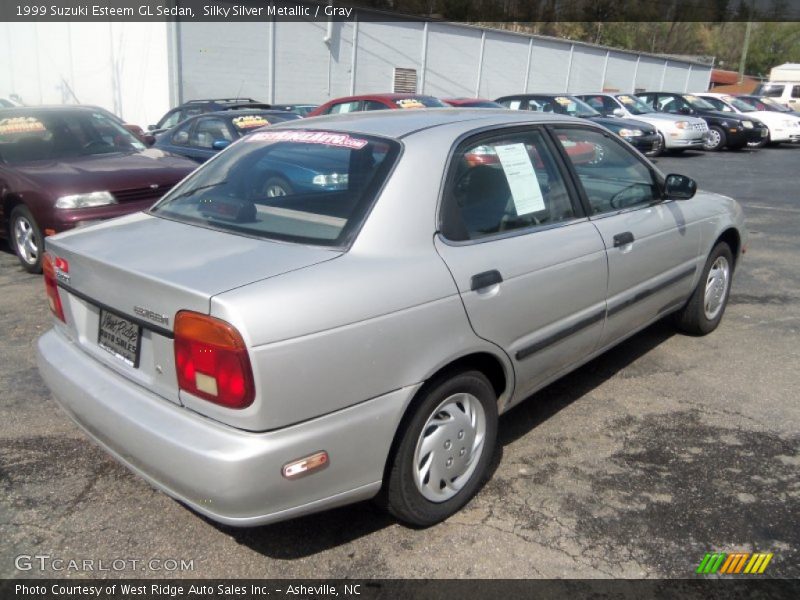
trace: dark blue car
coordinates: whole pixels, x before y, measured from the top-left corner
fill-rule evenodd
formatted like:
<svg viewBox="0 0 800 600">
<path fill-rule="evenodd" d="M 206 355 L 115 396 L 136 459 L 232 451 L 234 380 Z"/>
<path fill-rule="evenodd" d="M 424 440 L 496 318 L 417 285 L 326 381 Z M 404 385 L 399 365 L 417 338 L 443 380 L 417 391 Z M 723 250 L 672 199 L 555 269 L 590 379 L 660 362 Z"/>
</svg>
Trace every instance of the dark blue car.
<svg viewBox="0 0 800 600">
<path fill-rule="evenodd" d="M 298 115 L 287 111 L 242 109 L 207 113 L 188 118 L 176 126 L 157 136 L 154 146 L 165 151 L 184 156 L 201 163 L 207 160 L 236 140 L 258 128 L 287 121 L 302 118 Z"/>
</svg>

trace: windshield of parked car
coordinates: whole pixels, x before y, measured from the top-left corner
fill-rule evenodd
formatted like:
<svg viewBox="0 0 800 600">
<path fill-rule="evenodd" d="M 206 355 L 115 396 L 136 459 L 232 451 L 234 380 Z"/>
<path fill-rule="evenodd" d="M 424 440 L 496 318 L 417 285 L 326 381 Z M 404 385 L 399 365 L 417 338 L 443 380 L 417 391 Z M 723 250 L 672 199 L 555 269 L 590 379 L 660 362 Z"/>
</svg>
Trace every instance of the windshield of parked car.
<svg viewBox="0 0 800 600">
<path fill-rule="evenodd" d="M 395 141 L 369 136 L 323 131 L 266 129 L 245 137 L 198 170 L 151 209 L 152 214 L 184 222 L 257 237 L 326 246 L 339 247 L 346 245 L 359 229 L 398 155 L 401 146 Z"/>
<path fill-rule="evenodd" d="M 738 110 L 742 112 L 751 112 L 759 110 L 758 108 L 751 103 L 743 99 L 732 96 L 724 96 L 723 100 Z"/>
<path fill-rule="evenodd" d="M 618 101 L 622 103 L 626 110 L 632 114 L 637 115 L 642 115 L 656 113 L 642 101 L 640 99 L 627 95 L 621 95 L 616 97 Z"/>
<path fill-rule="evenodd" d="M 255 129 L 266 126 L 291 120 L 296 120 L 302 118 L 294 113 L 286 112 L 282 114 L 274 112 L 260 112 L 254 111 L 251 113 L 237 114 L 231 118 L 231 123 L 240 135 L 244 135 Z"/>
<path fill-rule="evenodd" d="M 792 112 L 791 110 L 773 99 L 766 97 L 745 97 L 746 101 L 752 104 L 759 110 L 778 112 Z"/>
<path fill-rule="evenodd" d="M 441 107 L 447 107 L 448 105 L 444 103 L 437 98 L 429 96 L 415 96 L 413 97 L 402 98 L 394 100 L 394 104 L 399 108 L 403 109 L 412 108 Z"/>
<path fill-rule="evenodd" d="M 121 125 L 103 113 L 88 110 L 60 111 L 15 111 L 0 112 L 0 155 L 5 162 L 12 164 L 31 161 L 53 160 L 94 155 L 140 151 L 146 147 Z"/>
<path fill-rule="evenodd" d="M 688 104 L 692 107 L 697 110 L 716 110 L 712 104 L 705 100 L 697 96 L 691 95 L 682 96 Z"/>
<path fill-rule="evenodd" d="M 570 96 L 538 97 L 529 98 L 529 110 L 540 112 L 549 112 L 567 115 L 577 117 L 587 117 L 600 116 L 600 113 L 594 109 L 589 105 L 576 97 Z"/>
<path fill-rule="evenodd" d="M 756 94 L 761 96 L 772 97 L 780 97 L 783 95 L 784 87 L 786 87 L 782 84 L 761 84 L 756 90 Z"/>
</svg>

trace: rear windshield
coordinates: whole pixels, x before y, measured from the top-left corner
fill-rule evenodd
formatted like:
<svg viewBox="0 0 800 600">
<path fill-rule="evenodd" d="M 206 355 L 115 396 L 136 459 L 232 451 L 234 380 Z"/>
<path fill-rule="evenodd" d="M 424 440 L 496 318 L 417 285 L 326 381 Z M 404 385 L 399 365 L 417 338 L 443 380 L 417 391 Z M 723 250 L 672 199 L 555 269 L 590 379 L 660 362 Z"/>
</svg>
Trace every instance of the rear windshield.
<svg viewBox="0 0 800 600">
<path fill-rule="evenodd" d="M 445 107 L 449 106 L 433 96 L 416 96 L 414 97 L 403 98 L 394 100 L 395 105 L 399 108 L 414 108 L 437 107 Z"/>
<path fill-rule="evenodd" d="M 30 161 L 50 160 L 92 155 L 140 151 L 145 149 L 144 145 L 121 125 L 101 112 L 85 111 L 34 111 L 28 112 L 15 110 L 0 114 L 0 156 L 6 162 L 11 164 Z"/>
<path fill-rule="evenodd" d="M 771 97 L 781 97 L 783 93 L 784 89 L 784 84 L 780 84 L 776 85 L 772 84 L 761 84 L 756 90 L 756 95 Z"/>
<path fill-rule="evenodd" d="M 299 115 L 287 112 L 283 114 L 271 112 L 255 112 L 251 113 L 238 115 L 231 118 L 231 123 L 240 133 L 245 134 L 257 128 L 264 127 L 269 125 L 291 120 L 296 120 L 301 118 Z"/>
<path fill-rule="evenodd" d="M 360 227 L 399 153 L 400 145 L 395 141 L 374 137 L 333 132 L 300 130 L 269 130 L 256 132 L 236 143 L 198 170 L 151 209 L 152 214 L 180 221 L 257 237 L 335 247 L 346 245 Z"/>
</svg>

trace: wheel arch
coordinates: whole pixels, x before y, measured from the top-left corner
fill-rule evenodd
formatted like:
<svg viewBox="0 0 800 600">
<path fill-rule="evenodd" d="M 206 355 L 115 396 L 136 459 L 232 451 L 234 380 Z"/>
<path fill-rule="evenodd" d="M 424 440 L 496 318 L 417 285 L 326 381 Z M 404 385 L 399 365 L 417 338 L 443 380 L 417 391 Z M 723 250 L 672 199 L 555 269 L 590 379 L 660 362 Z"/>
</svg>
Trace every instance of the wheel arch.
<svg viewBox="0 0 800 600">
<path fill-rule="evenodd" d="M 495 391 L 498 401 L 498 412 L 502 412 L 501 407 L 507 404 L 513 390 L 514 378 L 510 361 L 504 361 L 498 354 L 485 350 L 478 350 L 453 359 L 438 368 L 428 376 L 407 404 L 395 430 L 394 436 L 385 460 L 383 475 L 383 481 L 387 482 L 387 475 L 403 433 L 425 394 L 429 389 L 447 375 L 472 370 L 477 370 L 485 375 Z"/>
<path fill-rule="evenodd" d="M 11 222 L 11 213 L 15 207 L 24 203 L 20 196 L 12 192 L 9 192 L 2 196 L 1 204 L 3 209 L 2 216 L 2 223 L 0 223 L 0 235 L 7 236 L 10 240 L 11 236 L 10 228 Z"/>
<path fill-rule="evenodd" d="M 717 237 L 712 246 L 712 248 L 721 242 L 725 242 L 730 247 L 734 261 L 733 267 L 735 268 L 742 252 L 742 247 L 741 236 L 738 230 L 734 227 L 728 227 Z"/>
</svg>

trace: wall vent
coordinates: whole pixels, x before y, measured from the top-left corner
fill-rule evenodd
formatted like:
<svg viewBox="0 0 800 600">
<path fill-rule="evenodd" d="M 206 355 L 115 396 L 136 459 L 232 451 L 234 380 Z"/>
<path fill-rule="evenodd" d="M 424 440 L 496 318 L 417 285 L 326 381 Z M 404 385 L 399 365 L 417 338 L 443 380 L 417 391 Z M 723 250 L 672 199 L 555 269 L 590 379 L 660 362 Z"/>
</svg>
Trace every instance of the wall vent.
<svg viewBox="0 0 800 600">
<path fill-rule="evenodd" d="M 417 93 L 417 73 L 416 69 L 394 67 L 393 86 L 393 92 L 398 93 Z"/>
</svg>

